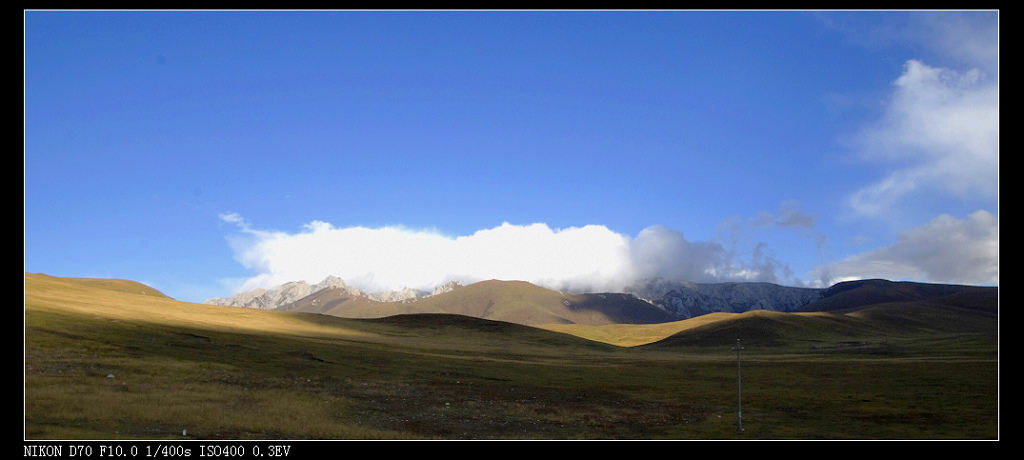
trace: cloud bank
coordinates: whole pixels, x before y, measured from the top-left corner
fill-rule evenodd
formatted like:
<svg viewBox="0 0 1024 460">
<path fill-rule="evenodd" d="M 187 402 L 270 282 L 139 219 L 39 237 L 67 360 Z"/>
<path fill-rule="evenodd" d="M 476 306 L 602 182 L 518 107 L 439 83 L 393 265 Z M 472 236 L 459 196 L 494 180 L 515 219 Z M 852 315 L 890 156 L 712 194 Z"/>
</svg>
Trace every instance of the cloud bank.
<svg viewBox="0 0 1024 460">
<path fill-rule="evenodd" d="M 358 227 L 339 228 L 322 221 L 311 222 L 296 233 L 256 230 L 237 214 L 223 214 L 221 219 L 238 227 L 241 232 L 229 237 L 237 261 L 255 274 L 236 289 L 242 291 L 300 280 L 315 283 L 330 275 L 341 277 L 349 284 L 371 292 L 406 288 L 429 289 L 452 280 L 468 283 L 490 279 L 527 281 L 550 288 L 573 291 L 618 291 L 638 279 L 659 278 L 708 282 L 730 280 L 776 282 L 780 264 L 758 254 L 749 262 L 738 262 L 731 252 L 718 243 L 688 241 L 681 232 L 658 226 L 646 228 L 633 238 L 599 225 L 554 229 L 545 224 L 515 225 L 507 223 L 469 235 L 452 237 L 435 231 L 393 227 L 374 228 Z"/>
<path fill-rule="evenodd" d="M 998 271 L 999 239 L 997 217 L 986 211 L 980 210 L 963 219 L 944 214 L 920 226 L 900 233 L 893 244 L 852 256 L 840 262 L 817 268 L 817 276 L 836 282 L 854 279 L 878 278 L 894 280 L 913 280 L 960 284 L 998 284 Z"/>
<path fill-rule="evenodd" d="M 689 241 L 682 232 L 657 225 L 646 228 L 632 238 L 599 225 L 554 229 L 545 224 L 515 225 L 507 223 L 464 236 L 448 236 L 435 231 L 393 227 L 372 228 L 360 227 L 339 228 L 322 221 L 311 222 L 295 233 L 256 230 L 237 214 L 222 214 L 221 219 L 236 226 L 241 231 L 228 237 L 237 261 L 254 274 L 234 289 L 238 292 L 302 280 L 314 284 L 333 274 L 349 284 L 370 292 L 410 288 L 428 290 L 449 281 L 468 283 L 491 279 L 527 281 L 553 289 L 569 291 L 620 291 L 636 281 L 654 278 L 698 282 L 754 281 L 823 287 L 843 280 L 873 278 L 971 284 L 998 284 L 998 221 L 990 212 L 980 210 L 963 219 L 944 214 L 923 225 L 900 233 L 894 244 L 854 255 L 841 261 L 817 267 L 807 275 L 816 281 L 807 284 L 794 279 L 788 265 L 768 255 L 764 243 L 757 243 L 745 257 L 715 241 Z M 771 220 L 763 214 L 754 222 L 806 228 L 813 217 L 786 210 Z"/>
</svg>

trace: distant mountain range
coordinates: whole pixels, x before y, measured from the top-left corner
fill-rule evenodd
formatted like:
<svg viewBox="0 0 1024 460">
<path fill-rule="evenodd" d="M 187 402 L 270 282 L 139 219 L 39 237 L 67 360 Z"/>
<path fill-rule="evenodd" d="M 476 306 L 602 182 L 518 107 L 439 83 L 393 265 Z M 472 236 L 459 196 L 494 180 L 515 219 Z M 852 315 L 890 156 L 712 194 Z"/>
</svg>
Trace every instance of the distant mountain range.
<svg viewBox="0 0 1024 460">
<path fill-rule="evenodd" d="M 451 313 L 530 325 L 541 324 L 647 324 L 683 320 L 715 312 L 738 313 L 754 310 L 786 312 L 843 310 L 887 302 L 921 301 L 944 296 L 998 293 L 996 288 L 871 280 L 844 282 L 825 289 L 790 287 L 766 283 L 701 283 L 679 282 L 657 279 L 637 283 L 621 293 L 567 293 L 548 289 L 525 282 L 491 280 L 463 286 L 455 281 L 429 291 L 407 289 L 369 294 L 349 285 L 339 278 L 331 276 L 314 285 L 301 281 L 288 283 L 269 289 L 257 289 L 226 298 L 209 299 L 206 304 L 289 311 L 300 311 L 354 318 L 374 318 L 413 313 Z"/>
</svg>

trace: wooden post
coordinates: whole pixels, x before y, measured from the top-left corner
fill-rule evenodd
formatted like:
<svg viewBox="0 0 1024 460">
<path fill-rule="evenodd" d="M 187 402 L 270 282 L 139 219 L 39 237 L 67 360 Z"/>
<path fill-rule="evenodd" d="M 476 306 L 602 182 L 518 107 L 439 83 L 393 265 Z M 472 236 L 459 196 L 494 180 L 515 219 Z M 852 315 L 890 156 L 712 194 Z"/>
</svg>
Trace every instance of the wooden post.
<svg viewBox="0 0 1024 460">
<path fill-rule="evenodd" d="M 737 343 L 735 349 L 737 352 L 737 388 L 738 392 L 737 403 L 737 431 L 739 432 L 743 431 L 742 424 L 742 391 L 741 368 L 741 362 L 740 353 L 743 349 L 740 343 L 740 339 L 737 339 Z"/>
</svg>

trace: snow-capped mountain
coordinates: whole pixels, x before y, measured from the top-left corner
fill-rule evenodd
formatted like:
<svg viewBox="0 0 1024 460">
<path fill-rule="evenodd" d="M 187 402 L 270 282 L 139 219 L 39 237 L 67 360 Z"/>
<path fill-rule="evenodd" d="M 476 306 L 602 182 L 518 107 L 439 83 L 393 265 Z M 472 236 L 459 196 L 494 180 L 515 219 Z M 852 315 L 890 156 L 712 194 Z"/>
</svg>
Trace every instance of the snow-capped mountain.
<svg viewBox="0 0 1024 460">
<path fill-rule="evenodd" d="M 304 281 L 289 282 L 269 289 L 259 288 L 241 293 L 225 298 L 215 298 L 204 301 L 205 304 L 263 309 L 274 309 L 293 302 L 325 289 L 336 289 L 348 295 L 364 297 L 381 302 L 398 302 L 416 299 L 447 292 L 462 285 L 455 281 L 437 287 L 431 292 L 407 288 L 395 291 L 386 291 L 374 293 L 369 293 L 352 286 L 348 286 L 342 279 L 334 276 L 329 276 L 319 283 L 311 285 Z"/>
<path fill-rule="evenodd" d="M 215 298 L 204 301 L 205 304 L 261 309 L 273 309 L 281 305 L 293 302 L 323 289 L 334 288 L 342 289 L 354 295 L 366 295 L 361 290 L 347 285 L 342 279 L 333 276 L 329 276 L 319 283 L 311 285 L 304 281 L 289 282 L 269 289 L 259 288 L 239 293 L 228 298 Z"/>
</svg>

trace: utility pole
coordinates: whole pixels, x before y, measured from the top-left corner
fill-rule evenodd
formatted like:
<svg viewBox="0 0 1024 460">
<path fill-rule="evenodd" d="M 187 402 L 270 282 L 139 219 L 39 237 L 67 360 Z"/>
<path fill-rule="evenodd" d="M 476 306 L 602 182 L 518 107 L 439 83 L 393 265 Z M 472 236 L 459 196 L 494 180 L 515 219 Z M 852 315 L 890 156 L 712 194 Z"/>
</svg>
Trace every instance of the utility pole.
<svg viewBox="0 0 1024 460">
<path fill-rule="evenodd" d="M 742 383 L 741 376 L 741 362 L 740 353 L 743 349 L 740 343 L 740 339 L 737 339 L 737 343 L 735 349 L 737 353 L 737 388 L 738 392 L 737 405 L 737 413 L 738 417 L 737 422 L 737 432 L 743 432 L 742 423 L 742 391 L 741 387 Z"/>
</svg>

